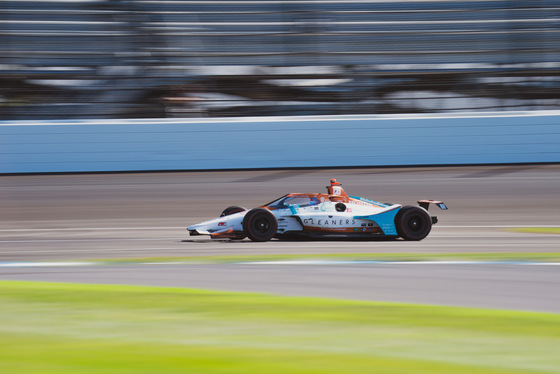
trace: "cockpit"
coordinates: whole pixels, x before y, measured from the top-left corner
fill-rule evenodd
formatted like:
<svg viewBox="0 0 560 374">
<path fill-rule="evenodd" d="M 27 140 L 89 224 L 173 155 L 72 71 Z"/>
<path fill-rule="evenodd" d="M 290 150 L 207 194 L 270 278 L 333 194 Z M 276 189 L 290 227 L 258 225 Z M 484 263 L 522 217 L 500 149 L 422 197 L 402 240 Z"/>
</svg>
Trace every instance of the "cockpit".
<svg viewBox="0 0 560 374">
<path fill-rule="evenodd" d="M 284 196 L 265 205 L 267 207 L 275 209 L 289 208 L 291 206 L 306 207 L 308 206 L 319 205 L 321 202 L 316 196 L 299 194 L 289 194 Z"/>
</svg>

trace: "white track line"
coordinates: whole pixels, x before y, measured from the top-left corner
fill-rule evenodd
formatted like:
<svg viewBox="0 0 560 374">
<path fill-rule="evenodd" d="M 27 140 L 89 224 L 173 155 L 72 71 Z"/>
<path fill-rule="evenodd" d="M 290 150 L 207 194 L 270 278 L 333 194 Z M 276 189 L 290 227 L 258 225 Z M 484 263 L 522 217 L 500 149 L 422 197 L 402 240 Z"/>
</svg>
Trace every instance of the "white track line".
<svg viewBox="0 0 560 374">
<path fill-rule="evenodd" d="M 263 261 L 245 262 L 225 263 L 220 265 L 254 265 L 261 266 L 265 265 L 282 266 L 307 266 L 311 265 L 315 266 L 358 265 L 407 265 L 405 266 L 441 265 L 445 266 L 452 265 L 481 265 L 536 266 L 560 266 L 560 262 L 533 262 L 511 261 L 410 261 L 355 261 L 301 260 L 286 261 Z M 71 267 L 94 266 L 142 265 L 146 266 L 159 265 L 196 265 L 198 266 L 202 263 L 188 262 L 137 262 L 139 263 L 129 262 L 118 264 L 107 262 L 82 261 L 84 262 L 0 262 L 0 268 L 15 268 L 38 267 Z"/>
<path fill-rule="evenodd" d="M 185 247 L 178 246 L 176 247 L 161 247 L 157 248 L 149 247 L 144 248 L 140 247 L 126 248 L 99 248 L 83 249 L 74 247 L 66 249 L 37 249 L 33 248 L 27 249 L 17 249 L 17 254 L 21 255 L 40 254 L 44 253 L 53 254 L 60 254 L 71 253 L 75 254 L 94 253 L 131 252 L 138 251 L 138 252 L 157 251 L 175 251 L 178 253 L 184 251 Z M 466 248 L 492 248 L 496 247 L 500 248 L 507 244 L 512 248 L 526 249 L 527 243 L 522 243 L 511 242 L 509 243 L 483 244 L 462 244 L 458 245 L 450 244 L 429 244 L 433 248 L 453 248 L 457 249 Z M 305 246 L 299 246 L 295 243 L 288 245 L 276 245 L 270 249 L 278 250 L 299 248 L 306 249 L 336 249 L 335 244 L 341 244 L 336 242 L 334 243 L 316 243 L 314 246 L 307 242 Z M 361 245 L 358 242 L 350 248 L 361 249 L 365 248 L 384 249 L 394 249 L 404 242 L 394 242 L 386 244 L 371 242 L 366 242 Z M 212 245 L 209 243 L 201 243 L 201 246 L 195 249 L 203 250 L 208 252 L 223 249 L 223 245 Z M 538 247 L 557 249 L 559 244 L 555 242 L 553 243 L 541 243 Z M 235 248 L 252 249 L 250 241 L 246 243 L 250 246 L 237 247 Z M 412 251 L 419 246 L 410 247 Z M 326 247 L 325 244 L 333 244 Z M 549 251 L 551 254 L 556 252 Z"/>
<path fill-rule="evenodd" d="M 109 238 L 77 239 L 69 238 L 67 239 L 41 239 L 19 240 L 0 240 L 0 243 L 38 243 L 61 242 L 92 242 L 121 241 L 159 241 L 176 240 L 180 240 L 183 238 Z"/>
<path fill-rule="evenodd" d="M 560 262 L 533 262 L 511 261 L 382 261 L 370 260 L 358 261 L 331 261 L 325 260 L 321 261 L 317 260 L 297 260 L 291 261 L 262 261 L 238 263 L 238 264 L 249 265 L 359 265 L 364 264 L 387 265 L 438 265 L 552 265 L 559 266 Z"/>
<path fill-rule="evenodd" d="M 32 267 L 58 267 L 62 266 L 65 267 L 88 266 L 96 264 L 92 262 L 5 262 L 0 264 L 0 268 L 9 268 Z"/>
</svg>

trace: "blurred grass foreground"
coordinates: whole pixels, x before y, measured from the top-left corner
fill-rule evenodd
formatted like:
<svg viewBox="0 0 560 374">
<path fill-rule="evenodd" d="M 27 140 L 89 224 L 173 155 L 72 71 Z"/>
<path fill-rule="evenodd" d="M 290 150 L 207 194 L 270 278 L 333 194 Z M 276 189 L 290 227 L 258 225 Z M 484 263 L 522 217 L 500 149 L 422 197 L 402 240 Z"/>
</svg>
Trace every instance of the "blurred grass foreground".
<svg viewBox="0 0 560 374">
<path fill-rule="evenodd" d="M 560 106 L 560 5 L 557 0 L 522 1 L 518 0 L 450 1 L 440 0 L 392 1 L 335 0 L 331 1 L 248 1 L 40 0 L 2 0 L 0 6 L 0 120 L 54 119 L 324 115 L 487 111 L 559 110 Z"/>
<path fill-rule="evenodd" d="M 336 300 L 313 298 L 284 297 L 260 294 L 236 293 L 169 288 L 17 282 L 0 282 L 0 342 L 0 373 L 17 373 L 244 373 L 445 373 L 560 373 L 560 315 L 552 314 Z"/>
</svg>

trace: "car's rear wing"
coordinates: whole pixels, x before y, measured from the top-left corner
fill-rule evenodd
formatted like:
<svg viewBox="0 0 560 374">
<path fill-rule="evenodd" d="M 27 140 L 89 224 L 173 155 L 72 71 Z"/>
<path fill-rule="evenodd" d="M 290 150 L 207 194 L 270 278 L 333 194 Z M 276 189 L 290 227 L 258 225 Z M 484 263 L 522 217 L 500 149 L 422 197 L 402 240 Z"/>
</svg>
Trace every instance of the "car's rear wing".
<svg viewBox="0 0 560 374">
<path fill-rule="evenodd" d="M 448 209 L 446 205 L 443 201 L 427 200 L 419 200 L 418 203 L 421 207 L 427 210 L 429 209 L 429 205 L 432 204 L 436 205 L 437 206 L 441 209 L 443 210 L 447 210 Z"/>
</svg>

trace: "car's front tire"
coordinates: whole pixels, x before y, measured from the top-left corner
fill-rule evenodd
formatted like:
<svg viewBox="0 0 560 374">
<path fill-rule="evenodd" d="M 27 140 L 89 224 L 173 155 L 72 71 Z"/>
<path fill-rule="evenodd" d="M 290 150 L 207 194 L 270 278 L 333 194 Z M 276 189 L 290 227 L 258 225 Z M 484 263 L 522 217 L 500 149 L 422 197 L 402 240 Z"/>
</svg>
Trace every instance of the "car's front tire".
<svg viewBox="0 0 560 374">
<path fill-rule="evenodd" d="M 424 208 L 416 206 L 403 206 L 396 216 L 395 221 L 396 228 L 399 236 L 406 240 L 418 241 L 423 239 L 430 233 L 432 224 L 431 218 L 428 212 Z"/>
<path fill-rule="evenodd" d="M 247 210 L 246 208 L 239 206 L 231 206 L 224 209 L 225 210 L 221 213 L 220 217 L 228 216 L 237 213 L 242 212 Z"/>
<path fill-rule="evenodd" d="M 248 236 L 247 237 L 253 241 L 262 242 L 267 241 L 273 238 L 277 231 L 278 225 L 276 218 L 268 209 L 262 208 L 256 208 L 249 211 L 245 216 L 243 222 L 244 233 Z"/>
</svg>

